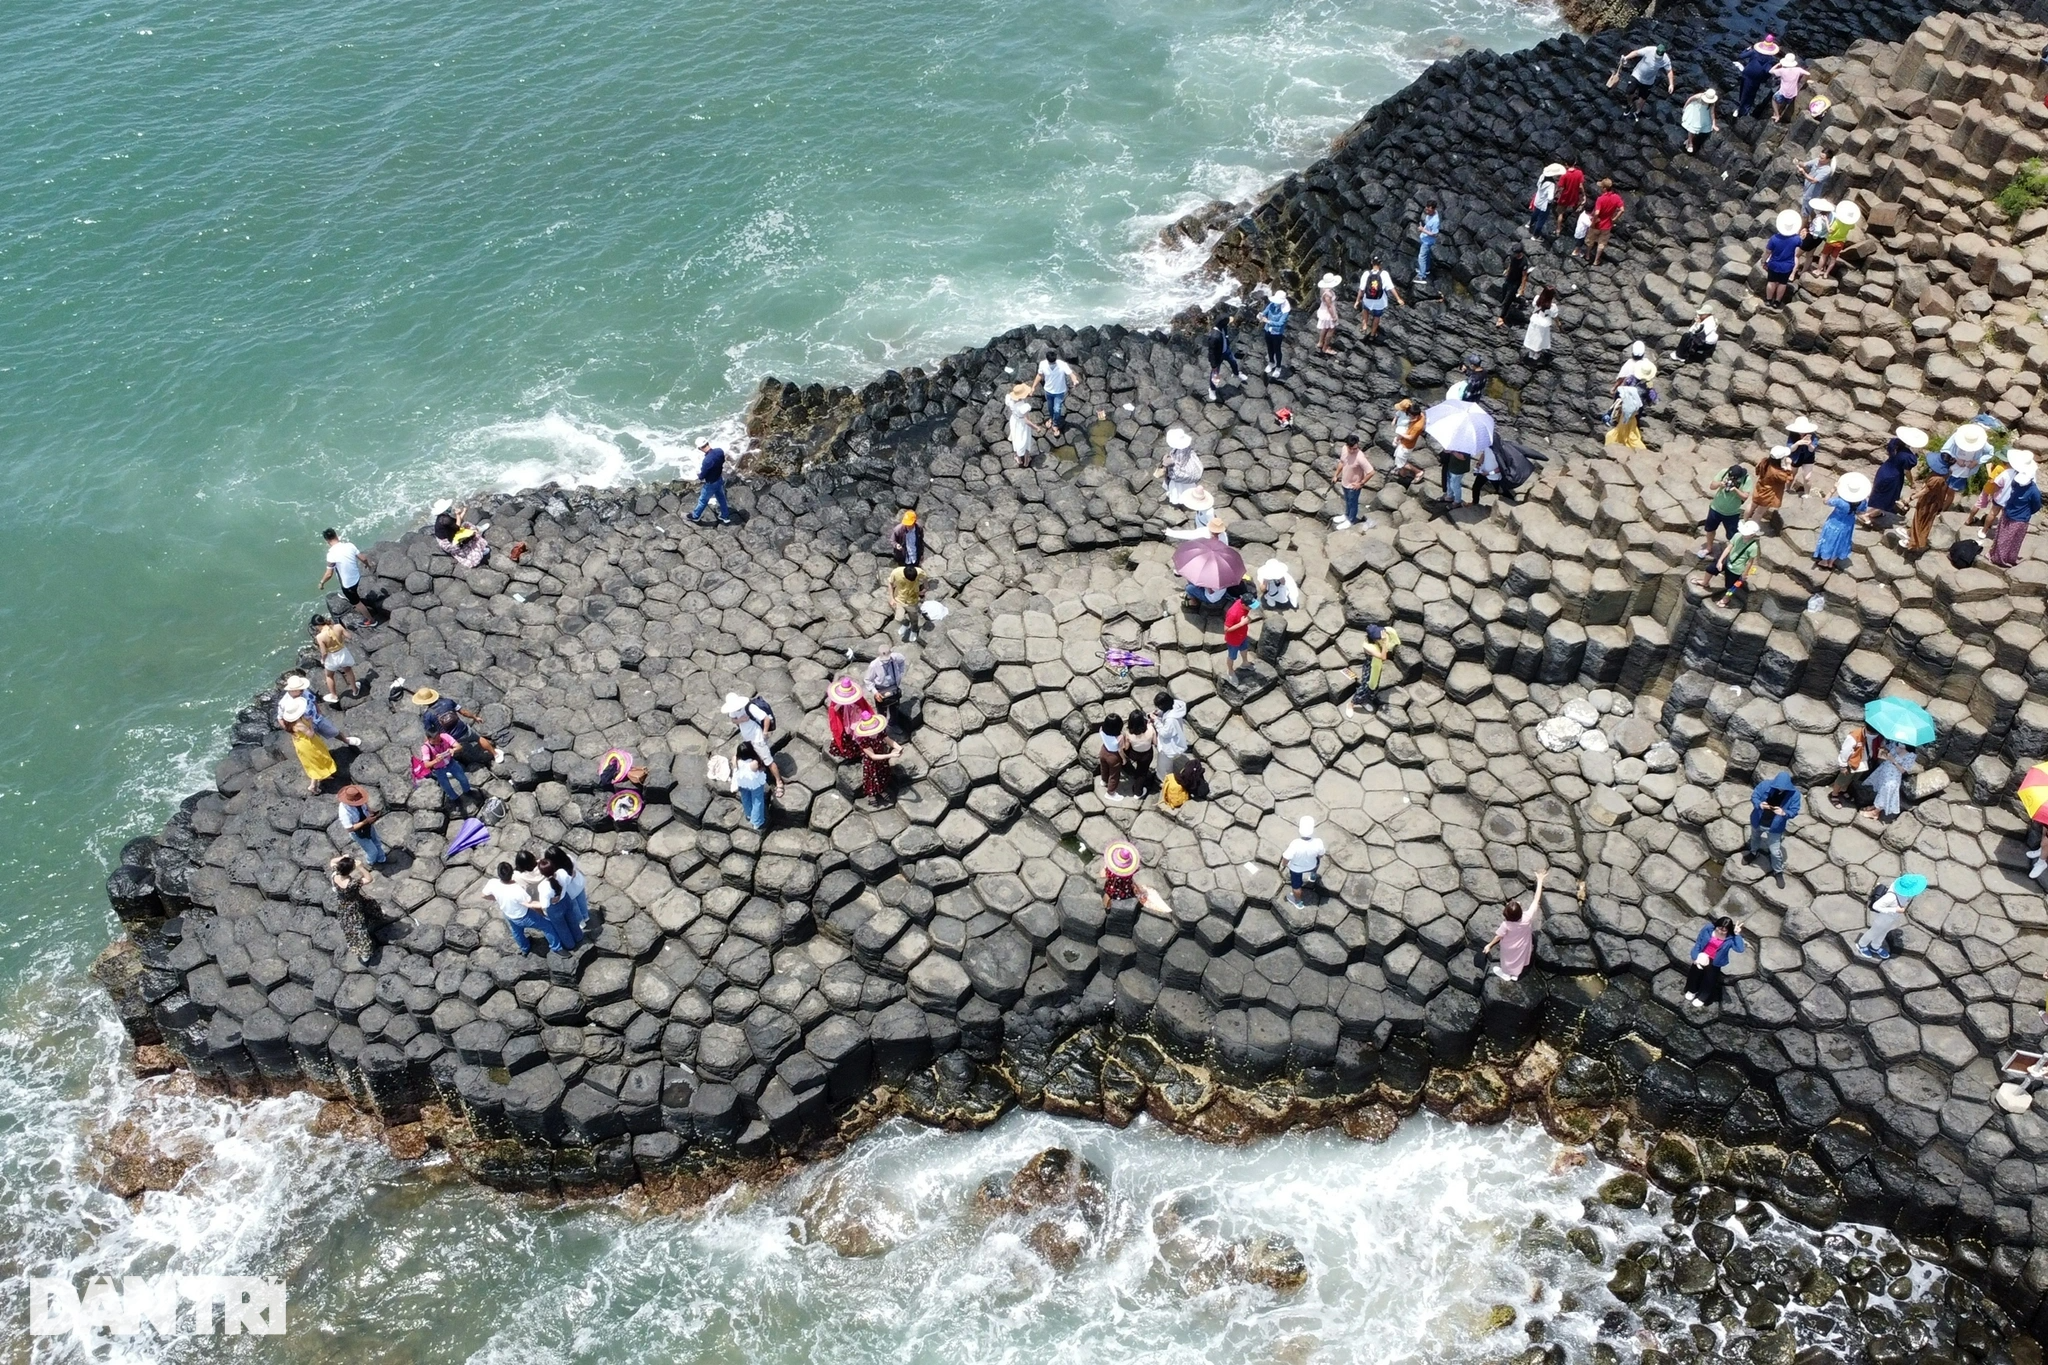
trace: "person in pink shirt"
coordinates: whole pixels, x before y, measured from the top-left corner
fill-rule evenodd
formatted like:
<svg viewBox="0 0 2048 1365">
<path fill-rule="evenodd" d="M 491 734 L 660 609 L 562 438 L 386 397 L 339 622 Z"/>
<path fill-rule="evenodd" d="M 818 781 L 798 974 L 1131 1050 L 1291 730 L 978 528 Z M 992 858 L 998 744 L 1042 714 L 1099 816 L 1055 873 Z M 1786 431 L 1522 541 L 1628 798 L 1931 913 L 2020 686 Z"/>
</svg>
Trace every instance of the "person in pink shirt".
<svg viewBox="0 0 2048 1365">
<path fill-rule="evenodd" d="M 1493 973 L 1508 981 L 1516 981 L 1533 959 L 1534 938 L 1541 921 L 1542 900 L 1547 869 L 1537 875 L 1526 916 L 1520 901 L 1511 901 L 1504 908 L 1502 922 L 1481 952 L 1486 954 L 1499 947 L 1499 959 L 1492 967 Z"/>
<path fill-rule="evenodd" d="M 1810 71 L 1800 65 L 1795 54 L 1786 52 L 1770 71 L 1770 78 L 1776 82 L 1777 88 L 1773 96 L 1772 123 L 1780 122 L 1792 108 L 1798 96 L 1801 84 Z"/>
</svg>

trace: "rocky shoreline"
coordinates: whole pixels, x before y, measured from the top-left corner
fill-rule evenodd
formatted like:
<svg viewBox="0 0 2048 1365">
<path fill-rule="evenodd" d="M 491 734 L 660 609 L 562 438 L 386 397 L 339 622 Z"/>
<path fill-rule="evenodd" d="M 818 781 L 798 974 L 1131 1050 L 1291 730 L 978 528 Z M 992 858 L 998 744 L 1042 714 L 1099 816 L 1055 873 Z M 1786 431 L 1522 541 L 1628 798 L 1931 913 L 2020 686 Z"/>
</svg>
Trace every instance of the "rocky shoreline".
<svg viewBox="0 0 2048 1365">
<path fill-rule="evenodd" d="M 1122 1122 L 1141 1111 L 1221 1141 L 1332 1121 L 1370 1137 L 1420 1107 L 1470 1121 L 1531 1118 L 1673 1189 L 1726 1185 L 1809 1223 L 1883 1222 L 1990 1294 L 1951 1305 L 2021 1359 L 2048 1320 L 2048 1122 L 1994 1110 L 1995 1053 L 2034 1036 L 2048 907 L 2024 874 L 2015 775 L 2048 751 L 2048 561 L 1991 573 L 1861 540 L 1852 569 L 1823 580 L 1806 565 L 1822 508 L 1788 500 L 1746 609 L 1720 609 L 1688 585 L 1692 530 L 1713 474 L 1800 411 L 1823 421 L 1825 470 L 1863 467 L 1893 421 L 1952 426 L 1986 407 L 2029 439 L 2048 433 L 2037 399 L 2048 334 L 2032 316 L 2048 225 L 1995 221 L 1984 190 L 2042 138 L 2041 105 L 2022 96 L 2041 34 L 1938 16 L 1914 8 L 1808 5 L 1779 13 L 1836 105 L 1829 121 L 1732 128 L 1696 159 L 1674 152 L 1672 128 L 1621 119 L 1600 82 L 1626 40 L 1668 30 L 1738 48 L 1755 27 L 1726 12 L 1441 64 L 1221 235 L 1218 265 L 1292 286 L 1397 246 L 1419 194 L 1450 185 L 1440 266 L 1469 287 L 1493 274 L 1539 164 L 1555 155 L 1622 181 L 1632 212 L 1603 271 L 1539 259 L 1536 274 L 1569 288 L 1552 363 L 1526 366 L 1484 299 L 1417 300 L 1373 347 L 1348 326 L 1333 357 L 1294 339 L 1284 380 L 1250 378 L 1207 405 L 1197 341 L 1124 329 L 1027 330 L 854 391 L 764 383 L 735 527 L 686 525 L 694 486 L 505 495 L 471 504 L 496 544 L 529 552 L 465 574 L 421 532 L 372 548 L 389 623 L 364 637 L 373 697 L 399 676 L 466 700 L 511 756 L 479 780 L 505 807 L 482 856 L 558 841 L 590 871 L 593 940 L 575 953 L 522 959 L 477 896 L 479 855 L 449 857 L 439 795 L 404 772 L 415 712 L 377 700 L 348 708 L 347 775 L 389 808 L 375 957 L 358 965 L 327 907 L 322 867 L 345 842 L 272 726 L 273 690 L 238 715 L 232 752 L 158 837 L 129 845 L 108 890 L 126 931 L 96 966 L 137 1043 L 234 1096 L 306 1089 L 376 1114 L 408 1152 L 439 1142 L 475 1177 L 504 1189 L 589 1194 L 820 1150 L 886 1113 L 972 1127 L 1019 1103 Z M 1499 364 L 1502 425 L 1554 457 L 1520 501 L 1437 518 L 1415 490 L 1374 480 L 1370 527 L 1331 530 L 1330 443 L 1478 350 Z M 1225 679 L 1217 631 L 1180 611 L 1154 469 L 1171 425 L 1191 431 L 1240 548 L 1285 559 L 1306 589 L 1279 657 Z M 1830 772 L 1839 720 L 1882 690 L 1926 700 L 1943 728 L 1910 810 L 1881 828 L 1814 800 L 1791 832 L 1786 889 L 1738 862 L 1750 781 L 1783 765 L 1808 783 Z M 950 610 L 909 654 L 907 759 L 894 805 L 872 811 L 827 749 L 819 701 L 830 678 L 887 646 L 883 545 L 900 509 L 915 507 L 931 539 L 933 596 Z M 1836 181 L 1876 205 L 1843 278 L 1778 314 L 1757 309 L 1759 219 L 1784 199 L 1794 152 L 1824 141 L 1844 159 Z M 1095 722 L 1164 686 L 1184 700 L 1215 794 L 1178 810 L 1108 798 L 1092 771 Z M 1728 317 L 1716 357 L 1670 378 L 1643 452 L 1602 446 L 1592 412 L 1632 338 L 1663 348 L 1703 297 Z M 1115 435 L 1014 469 L 999 394 L 1053 343 L 1082 371 L 1075 410 L 1110 409 Z M 767 697 L 781 722 L 788 789 L 763 835 L 703 775 L 733 734 L 716 705 L 731 690 Z M 1743 917 L 1758 936 L 1721 1009 L 1703 1017 L 1680 1002 L 1683 952 L 1708 908 Z M 1532 971 L 1513 984 L 1483 974 L 1471 952 L 1543 866 L 1580 888 L 1552 898 Z M 1879 966 L 1848 952 L 1871 880 L 1911 868 L 1932 878 L 1907 955 Z M 1339 712 L 1366 623 L 1402 631 L 1395 704 L 1375 718 Z M 1089 852 L 1133 841 L 1172 913 L 1105 912 Z M 1321 820 L 1331 850 L 1321 901 L 1290 907 L 1273 862 L 1300 814 Z M 598 797 L 598 757 L 618 746 L 648 763 L 645 812 L 619 829 Z M 1107 647 L 1154 658 L 1135 678 L 1104 666 Z"/>
</svg>

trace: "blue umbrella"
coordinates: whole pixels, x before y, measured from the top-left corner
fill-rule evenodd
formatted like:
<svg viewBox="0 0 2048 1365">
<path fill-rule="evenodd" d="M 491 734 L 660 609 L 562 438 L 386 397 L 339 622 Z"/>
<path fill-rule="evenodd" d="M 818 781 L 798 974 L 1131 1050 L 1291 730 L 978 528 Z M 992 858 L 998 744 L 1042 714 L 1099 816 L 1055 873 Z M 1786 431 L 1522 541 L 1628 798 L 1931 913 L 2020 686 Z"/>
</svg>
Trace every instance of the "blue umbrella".
<svg viewBox="0 0 2048 1365">
<path fill-rule="evenodd" d="M 1882 697 L 1865 704 L 1864 720 L 1882 736 L 1895 742 L 1916 746 L 1932 742 L 1936 733 L 1934 719 L 1926 709 L 1916 703 L 1897 697 Z"/>
<path fill-rule="evenodd" d="M 486 843 L 491 835 L 481 820 L 470 818 L 464 820 L 451 840 L 444 856 L 450 858 Z"/>
</svg>

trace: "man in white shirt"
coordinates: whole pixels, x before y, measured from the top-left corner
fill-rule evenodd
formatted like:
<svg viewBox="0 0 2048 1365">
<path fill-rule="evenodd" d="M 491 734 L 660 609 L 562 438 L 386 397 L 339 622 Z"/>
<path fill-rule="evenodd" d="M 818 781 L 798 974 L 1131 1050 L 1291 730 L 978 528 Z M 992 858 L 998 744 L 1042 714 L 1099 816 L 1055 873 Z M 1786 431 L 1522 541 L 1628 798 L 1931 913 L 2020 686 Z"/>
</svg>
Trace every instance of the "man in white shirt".
<svg viewBox="0 0 2048 1365">
<path fill-rule="evenodd" d="M 1617 74 L 1633 60 L 1634 64 L 1630 74 L 1634 82 L 1632 116 L 1639 120 L 1658 77 L 1662 75 L 1667 85 L 1667 93 L 1675 93 L 1675 70 L 1665 44 L 1660 43 L 1623 53 L 1617 68 Z"/>
<path fill-rule="evenodd" d="M 1039 363 L 1034 387 L 1042 387 L 1045 395 L 1048 416 L 1055 427 L 1062 426 L 1065 402 L 1071 386 L 1079 377 L 1073 367 L 1063 360 L 1057 351 L 1049 351 Z"/>
<path fill-rule="evenodd" d="M 361 581 L 365 569 L 374 570 L 374 562 L 362 554 L 354 544 L 341 538 L 335 529 L 329 528 L 322 532 L 326 547 L 326 569 L 316 588 L 323 591 L 330 579 L 336 579 L 343 595 L 352 604 L 360 607 L 363 613 L 363 623 L 366 628 L 377 624 L 371 606 L 361 595 Z"/>
<path fill-rule="evenodd" d="M 551 949 L 557 947 L 554 929 L 540 912 L 546 904 L 538 901 L 533 891 L 516 880 L 512 863 L 500 862 L 494 879 L 483 884 L 479 894 L 495 903 L 506 921 L 512 938 L 522 955 L 530 955 L 532 951 L 527 938 L 528 931 L 538 931 L 546 938 Z"/>
<path fill-rule="evenodd" d="M 1325 842 L 1315 836 L 1315 820 L 1305 815 L 1299 822 L 1297 838 L 1289 844 L 1283 852 L 1283 863 L 1290 882 L 1289 903 L 1297 908 L 1303 908 L 1302 891 L 1306 882 L 1316 880 L 1320 862 L 1326 851 Z"/>
</svg>

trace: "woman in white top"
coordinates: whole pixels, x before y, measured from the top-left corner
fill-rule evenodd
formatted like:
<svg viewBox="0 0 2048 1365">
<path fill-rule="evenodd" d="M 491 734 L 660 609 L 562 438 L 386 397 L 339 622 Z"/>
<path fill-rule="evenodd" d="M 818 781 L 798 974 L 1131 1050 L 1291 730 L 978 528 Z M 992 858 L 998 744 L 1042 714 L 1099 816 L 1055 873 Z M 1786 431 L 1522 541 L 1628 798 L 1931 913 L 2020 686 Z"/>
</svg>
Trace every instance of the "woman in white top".
<svg viewBox="0 0 2048 1365">
<path fill-rule="evenodd" d="M 1201 484 L 1204 471 L 1200 457 L 1194 449 L 1193 437 L 1179 426 L 1168 429 L 1165 438 L 1166 451 L 1162 458 L 1159 475 L 1163 483 L 1163 496 L 1168 503 L 1185 506 L 1187 497 Z"/>
<path fill-rule="evenodd" d="M 1523 342 L 1524 355 L 1531 363 L 1539 361 L 1548 355 L 1552 347 L 1554 326 L 1559 309 L 1555 288 L 1544 286 L 1538 293 L 1533 303 Z"/>
<path fill-rule="evenodd" d="M 1030 418 L 1033 386 L 1030 382 L 1012 386 L 1005 403 L 1008 414 L 1008 439 L 1013 447 L 1018 467 L 1028 466 L 1032 457 L 1032 436 L 1042 428 Z"/>
<path fill-rule="evenodd" d="M 1318 334 L 1318 353 L 1327 355 L 1333 353 L 1333 339 L 1338 327 L 1338 306 L 1335 290 L 1341 283 L 1341 277 L 1334 273 L 1326 273 L 1318 282 L 1319 298 L 1316 319 Z"/>
</svg>

